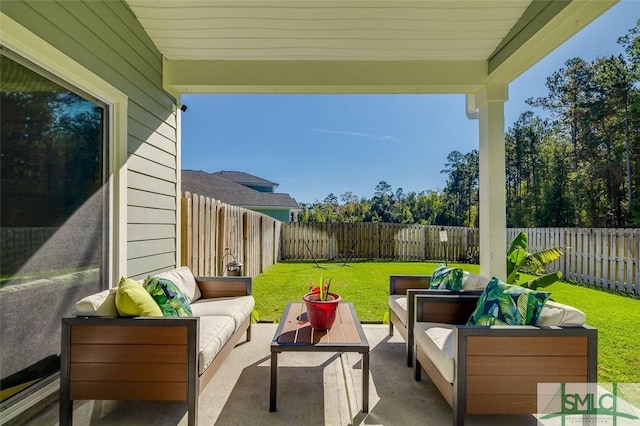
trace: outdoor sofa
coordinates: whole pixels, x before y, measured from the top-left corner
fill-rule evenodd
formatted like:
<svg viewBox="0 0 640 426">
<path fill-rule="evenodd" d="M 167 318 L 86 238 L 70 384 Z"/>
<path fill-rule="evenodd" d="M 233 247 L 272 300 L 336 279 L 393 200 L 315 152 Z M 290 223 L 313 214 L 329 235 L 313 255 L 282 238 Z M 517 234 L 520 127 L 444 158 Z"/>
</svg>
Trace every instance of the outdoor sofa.
<svg viewBox="0 0 640 426">
<path fill-rule="evenodd" d="M 538 383 L 595 383 L 597 379 L 597 330 L 584 324 L 585 314 L 575 308 L 548 300 L 544 305 L 535 325 L 467 326 L 467 321 L 476 307 L 480 294 L 457 294 L 445 291 L 415 295 L 415 317 L 422 319 L 414 323 L 414 375 L 416 380 L 421 380 L 422 368 L 452 408 L 454 425 L 464 425 L 465 414 L 530 414 L 538 412 L 537 401 Z"/>
<path fill-rule="evenodd" d="M 417 294 L 442 294 L 442 290 L 435 290 L 429 289 L 431 276 L 427 275 L 391 275 L 390 279 L 389 300 L 389 335 L 393 336 L 394 326 L 406 342 L 406 362 L 408 367 L 413 366 L 413 344 L 414 322 L 425 320 L 419 316 L 417 318 L 413 301 Z M 458 291 L 449 291 L 448 294 L 476 294 L 476 298 L 472 303 L 475 308 L 475 301 L 486 285 L 489 280 L 485 277 L 465 271 L 462 280 L 462 289 Z M 446 322 L 450 320 L 449 316 L 454 310 L 463 308 L 458 304 L 465 302 L 457 301 L 454 305 L 446 307 L 443 312 L 445 317 L 440 318 L 441 322 Z"/>
<path fill-rule="evenodd" d="M 247 342 L 251 336 L 251 313 L 254 307 L 254 299 L 251 293 L 252 278 L 248 277 L 194 277 L 189 268 L 182 267 L 156 275 L 174 282 L 188 300 L 193 317 L 121 317 L 116 308 L 116 289 L 110 289 L 90 296 L 76 303 L 79 316 L 62 319 L 61 360 L 60 425 L 72 425 L 74 400 L 167 400 L 188 402 L 188 425 L 196 425 L 198 396 L 245 333 Z"/>
</svg>

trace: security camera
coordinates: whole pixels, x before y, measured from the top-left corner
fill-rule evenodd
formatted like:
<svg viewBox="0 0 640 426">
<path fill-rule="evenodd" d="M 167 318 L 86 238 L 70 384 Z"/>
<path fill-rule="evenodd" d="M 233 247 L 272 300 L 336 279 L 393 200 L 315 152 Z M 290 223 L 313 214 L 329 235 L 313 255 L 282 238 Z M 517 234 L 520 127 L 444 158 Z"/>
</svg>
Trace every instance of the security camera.
<svg viewBox="0 0 640 426">
<path fill-rule="evenodd" d="M 187 110 L 187 106 L 184 104 L 178 104 L 179 107 L 182 112 L 186 112 Z"/>
</svg>

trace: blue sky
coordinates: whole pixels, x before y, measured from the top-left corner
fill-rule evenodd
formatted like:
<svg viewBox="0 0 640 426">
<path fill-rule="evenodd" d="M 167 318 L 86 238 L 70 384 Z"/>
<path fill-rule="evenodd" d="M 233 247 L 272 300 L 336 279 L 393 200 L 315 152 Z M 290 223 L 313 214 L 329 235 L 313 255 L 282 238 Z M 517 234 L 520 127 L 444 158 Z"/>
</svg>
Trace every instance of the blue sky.
<svg viewBox="0 0 640 426">
<path fill-rule="evenodd" d="M 401 188 L 405 191 L 441 190 L 445 185 L 446 175 L 441 174 L 448 153 L 455 150 L 465 153 L 478 148 L 478 122 L 465 117 L 465 100 L 463 95 L 186 95 L 181 99 L 189 108 L 182 116 L 182 168 L 212 172 L 222 170 L 243 171 L 278 183 L 277 192 L 288 193 L 298 201 L 308 203 L 324 199 L 330 192 L 338 196 L 349 191 L 360 197 L 371 197 L 377 184 L 383 179 L 395 189 Z M 623 0 L 509 85 L 509 99 L 505 105 L 505 127 L 510 127 L 524 111 L 532 109 L 524 103 L 527 98 L 546 95 L 545 79 L 571 58 L 578 56 L 589 62 L 597 57 L 621 53 L 622 49 L 617 43 L 618 37 L 626 35 L 640 17 L 640 0 Z"/>
</svg>

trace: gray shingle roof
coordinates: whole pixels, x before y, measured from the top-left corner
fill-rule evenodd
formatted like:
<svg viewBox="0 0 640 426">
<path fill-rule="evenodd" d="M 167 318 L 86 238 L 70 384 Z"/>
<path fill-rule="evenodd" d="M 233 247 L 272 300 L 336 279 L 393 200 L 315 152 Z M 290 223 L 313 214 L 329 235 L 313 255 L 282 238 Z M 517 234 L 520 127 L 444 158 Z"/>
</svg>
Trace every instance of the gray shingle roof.
<svg viewBox="0 0 640 426">
<path fill-rule="evenodd" d="M 281 193 L 268 193 L 260 192 L 222 177 L 217 173 L 209 173 L 202 171 L 182 170 L 182 191 L 194 193 L 215 199 L 228 204 L 247 207 L 270 207 L 275 208 L 280 207 L 296 209 L 300 208 L 297 202 L 289 194 Z"/>
<path fill-rule="evenodd" d="M 274 188 L 278 186 L 278 184 L 258 177 L 244 172 L 236 171 L 218 171 L 211 174 L 217 175 L 231 181 L 244 185 L 258 186 Z"/>
</svg>

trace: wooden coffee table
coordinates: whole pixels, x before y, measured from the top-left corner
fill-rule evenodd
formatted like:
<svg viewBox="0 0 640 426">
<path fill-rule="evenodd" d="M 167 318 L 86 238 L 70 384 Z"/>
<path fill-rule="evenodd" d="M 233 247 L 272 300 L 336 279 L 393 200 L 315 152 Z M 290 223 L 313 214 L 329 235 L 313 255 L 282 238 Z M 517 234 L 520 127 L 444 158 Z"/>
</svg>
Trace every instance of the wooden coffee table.
<svg viewBox="0 0 640 426">
<path fill-rule="evenodd" d="M 278 353 L 290 351 L 309 352 L 357 352 L 362 354 L 362 413 L 368 412 L 369 383 L 369 357 L 370 347 L 352 303 L 346 302 L 341 302 L 336 313 L 336 319 L 330 330 L 326 331 L 313 330 L 308 322 L 305 304 L 301 302 L 291 302 L 287 305 L 271 344 L 270 412 L 276 411 L 277 388 L 277 367 Z"/>
</svg>

